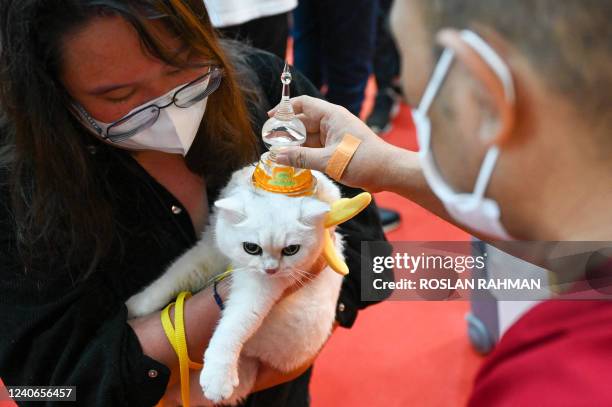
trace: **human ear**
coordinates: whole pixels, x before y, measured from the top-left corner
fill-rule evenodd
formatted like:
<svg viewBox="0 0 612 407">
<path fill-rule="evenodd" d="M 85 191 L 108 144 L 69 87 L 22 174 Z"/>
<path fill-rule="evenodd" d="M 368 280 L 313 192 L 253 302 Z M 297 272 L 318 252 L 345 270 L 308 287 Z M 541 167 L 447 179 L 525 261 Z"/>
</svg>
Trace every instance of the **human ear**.
<svg viewBox="0 0 612 407">
<path fill-rule="evenodd" d="M 483 103 L 495 111 L 485 108 L 480 132 L 485 142 L 490 145 L 501 145 L 508 142 L 514 128 L 516 111 L 514 89 L 510 70 L 497 53 L 490 45 L 480 43 L 480 39 L 464 32 L 452 29 L 443 29 L 437 36 L 438 42 L 445 47 L 454 51 L 456 60 L 463 64 L 472 76 L 482 88 L 486 94 L 482 95 L 481 99 L 492 103 Z M 474 49 L 478 43 L 480 52 Z M 487 61 L 485 57 L 481 53 L 487 53 Z M 502 80 L 501 73 L 507 77 Z M 495 63 L 496 69 L 491 64 Z"/>
</svg>

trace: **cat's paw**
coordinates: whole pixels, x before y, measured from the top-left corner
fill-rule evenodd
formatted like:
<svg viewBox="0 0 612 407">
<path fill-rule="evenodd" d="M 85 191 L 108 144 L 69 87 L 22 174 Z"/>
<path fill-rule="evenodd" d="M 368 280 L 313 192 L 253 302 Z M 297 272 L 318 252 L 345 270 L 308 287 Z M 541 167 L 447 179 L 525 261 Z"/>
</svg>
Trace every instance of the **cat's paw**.
<svg viewBox="0 0 612 407">
<path fill-rule="evenodd" d="M 236 364 L 226 363 L 205 358 L 204 367 L 200 375 L 200 384 L 206 398 L 216 403 L 219 403 L 230 398 L 236 388 L 239 384 L 238 372 Z"/>
<path fill-rule="evenodd" d="M 126 304 L 128 311 L 128 318 L 132 318 L 144 316 L 150 314 L 155 311 L 161 308 L 164 304 L 154 300 L 146 291 L 144 291 L 133 296 L 129 298 Z"/>
</svg>

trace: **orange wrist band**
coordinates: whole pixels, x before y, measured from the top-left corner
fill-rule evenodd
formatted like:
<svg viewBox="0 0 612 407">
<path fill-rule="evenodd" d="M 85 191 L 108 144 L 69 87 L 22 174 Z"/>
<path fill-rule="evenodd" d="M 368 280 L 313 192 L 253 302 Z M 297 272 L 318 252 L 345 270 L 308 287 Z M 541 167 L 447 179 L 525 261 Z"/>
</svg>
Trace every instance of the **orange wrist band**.
<svg viewBox="0 0 612 407">
<path fill-rule="evenodd" d="M 344 135 L 344 137 L 332 155 L 325 170 L 326 174 L 336 181 L 340 181 L 345 170 L 360 144 L 361 140 L 348 133 Z"/>
</svg>

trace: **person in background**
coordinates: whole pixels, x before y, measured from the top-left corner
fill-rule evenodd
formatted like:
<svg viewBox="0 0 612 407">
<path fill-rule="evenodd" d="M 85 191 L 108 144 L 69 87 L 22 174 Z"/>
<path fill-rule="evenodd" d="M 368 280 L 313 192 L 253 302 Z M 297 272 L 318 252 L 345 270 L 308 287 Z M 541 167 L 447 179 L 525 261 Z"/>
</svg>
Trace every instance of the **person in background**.
<svg viewBox="0 0 612 407">
<path fill-rule="evenodd" d="M 364 99 L 367 82 L 372 72 L 376 35 L 376 23 L 378 12 L 378 0 L 300 0 L 297 8 L 294 12 L 294 25 L 293 29 L 294 45 L 294 64 L 318 89 L 324 89 L 327 101 L 343 106 L 353 114 L 359 117 Z M 384 230 L 388 232 L 398 227 L 401 220 L 399 212 L 379 207 L 379 213 Z"/>
<path fill-rule="evenodd" d="M 379 6 L 377 24 L 376 44 L 373 67 L 373 70 L 377 86 L 377 93 L 375 99 L 374 106 L 367 118 L 366 122 L 373 132 L 379 135 L 383 135 L 391 130 L 392 123 L 391 122 L 399 110 L 399 105 L 401 98 L 401 89 L 399 85 L 400 62 L 398 52 L 390 31 L 389 24 L 389 16 L 393 0 L 379 0 Z"/>
<path fill-rule="evenodd" d="M 294 39 L 294 65 L 318 88 L 326 87 L 326 99 L 331 102 L 343 106 L 356 116 L 360 115 L 367 83 L 372 70 L 376 33 L 376 22 L 378 7 L 378 0 L 299 0 L 298 6 L 293 13 L 294 17 L 293 35 Z"/>
<path fill-rule="evenodd" d="M 252 46 L 272 53 L 284 60 L 286 59 L 287 47 L 287 42 L 289 35 L 289 20 L 291 11 L 297 7 L 297 0 L 204 0 L 205 4 L 214 27 L 218 29 L 223 36 L 245 42 Z"/>
<path fill-rule="evenodd" d="M 496 240 L 612 242 L 612 54 L 612 6 L 608 0 L 513 0 L 396 0 L 392 13 L 392 24 L 403 62 L 402 86 L 409 101 L 418 108 L 414 115 L 421 152 L 411 152 L 388 144 L 346 110 L 323 101 L 301 96 L 293 101 L 311 136 L 306 147 L 292 149 L 277 157 L 279 162 L 322 170 L 347 132 L 362 140 L 340 181 L 372 191 L 389 190 L 397 193 L 489 241 Z M 477 375 L 469 406 L 591 406 L 612 405 L 612 328 L 612 301 L 548 301 L 536 305 L 506 332 Z"/>
</svg>

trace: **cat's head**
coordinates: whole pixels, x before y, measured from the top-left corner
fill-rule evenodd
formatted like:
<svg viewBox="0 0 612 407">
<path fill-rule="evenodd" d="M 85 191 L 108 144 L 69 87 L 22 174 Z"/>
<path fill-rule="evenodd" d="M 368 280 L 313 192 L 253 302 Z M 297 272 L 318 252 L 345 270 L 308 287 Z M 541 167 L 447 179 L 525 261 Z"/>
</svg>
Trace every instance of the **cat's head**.
<svg viewBox="0 0 612 407">
<path fill-rule="evenodd" d="M 323 233 L 328 233 L 323 226 L 325 217 L 330 208 L 329 204 L 311 197 L 296 198 L 248 188 L 239 188 L 226 197 L 215 202 L 217 221 L 215 227 L 216 241 L 219 248 L 230 260 L 234 269 L 238 269 L 268 274 L 272 277 L 289 276 L 298 276 L 310 268 L 322 251 Z"/>
</svg>

